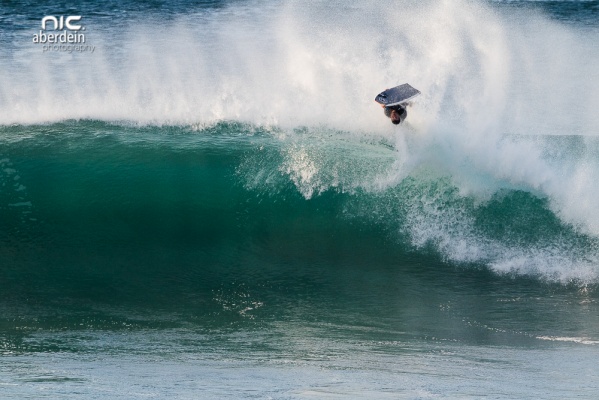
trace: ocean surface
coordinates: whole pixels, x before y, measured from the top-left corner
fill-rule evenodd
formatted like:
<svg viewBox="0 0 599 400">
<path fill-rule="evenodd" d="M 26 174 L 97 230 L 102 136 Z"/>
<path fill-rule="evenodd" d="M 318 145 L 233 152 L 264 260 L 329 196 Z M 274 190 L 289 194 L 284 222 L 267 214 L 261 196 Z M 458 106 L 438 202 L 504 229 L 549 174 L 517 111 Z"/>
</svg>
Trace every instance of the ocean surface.
<svg viewBox="0 0 599 400">
<path fill-rule="evenodd" d="M 599 394 L 599 29 L 599 1 L 222 1 L 59 0 L 48 3 L 5 0 L 0 6 L 0 399 L 386 399 L 596 399 Z M 407 82 L 421 91 L 400 127 L 391 124 L 373 99 L 383 89 Z M 81 42 L 47 43 L 53 28 L 40 29 L 44 16 L 79 16 L 65 32 L 84 36 Z"/>
</svg>

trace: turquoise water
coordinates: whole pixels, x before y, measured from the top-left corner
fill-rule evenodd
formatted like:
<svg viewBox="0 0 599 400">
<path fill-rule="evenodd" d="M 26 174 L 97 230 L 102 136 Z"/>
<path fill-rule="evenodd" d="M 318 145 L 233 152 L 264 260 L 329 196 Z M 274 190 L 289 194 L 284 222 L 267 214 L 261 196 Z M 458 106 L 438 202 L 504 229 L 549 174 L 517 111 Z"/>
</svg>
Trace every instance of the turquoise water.
<svg viewBox="0 0 599 400">
<path fill-rule="evenodd" d="M 88 42 L 98 47 L 93 53 L 45 52 L 30 40 L 46 10 L 20 1 L 3 6 L 0 96 L 0 389 L 4 398 L 594 398 L 598 392 L 599 292 L 598 126 L 593 107 L 598 101 L 597 2 L 407 2 L 393 12 L 378 4 L 211 2 L 129 2 L 62 4 L 66 15 L 82 14 Z M 372 101 L 382 86 L 407 80 L 423 92 L 404 125 L 394 128 Z"/>
</svg>

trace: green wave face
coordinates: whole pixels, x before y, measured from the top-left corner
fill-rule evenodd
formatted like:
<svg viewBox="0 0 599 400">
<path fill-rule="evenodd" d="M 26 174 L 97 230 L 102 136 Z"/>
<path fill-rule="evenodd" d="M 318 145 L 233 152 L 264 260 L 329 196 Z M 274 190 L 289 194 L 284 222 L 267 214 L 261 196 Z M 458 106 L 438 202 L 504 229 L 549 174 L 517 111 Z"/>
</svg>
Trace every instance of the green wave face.
<svg viewBox="0 0 599 400">
<path fill-rule="evenodd" d="M 1 258 L 5 273 L 36 280 L 57 279 L 56 284 L 77 291 L 80 284 L 105 279 L 107 288 L 146 278 L 152 290 L 160 291 L 165 273 L 181 267 L 176 277 L 189 267 L 225 269 L 232 264 L 241 265 L 247 252 L 278 269 L 281 259 L 332 258 L 354 253 L 356 243 L 373 242 L 377 244 L 362 255 L 367 259 L 372 253 L 385 252 L 437 257 L 453 265 L 483 267 L 501 273 L 536 276 L 542 280 L 595 282 L 597 237 L 564 219 L 558 203 L 537 189 L 489 178 L 463 164 L 462 169 L 446 170 L 428 162 L 407 164 L 401 160 L 401 152 L 384 141 L 345 132 L 303 128 L 289 131 L 223 122 L 209 128 L 137 128 L 94 122 L 76 122 L 44 126 L 3 128 L 5 140 L 1 157 L 3 189 L 0 196 L 3 217 Z M 423 153 L 441 150 L 434 145 L 419 152 Z M 557 147 L 550 139 L 545 149 Z M 570 148 L 584 146 L 574 140 Z M 473 190 L 481 181 L 488 183 Z"/>
</svg>

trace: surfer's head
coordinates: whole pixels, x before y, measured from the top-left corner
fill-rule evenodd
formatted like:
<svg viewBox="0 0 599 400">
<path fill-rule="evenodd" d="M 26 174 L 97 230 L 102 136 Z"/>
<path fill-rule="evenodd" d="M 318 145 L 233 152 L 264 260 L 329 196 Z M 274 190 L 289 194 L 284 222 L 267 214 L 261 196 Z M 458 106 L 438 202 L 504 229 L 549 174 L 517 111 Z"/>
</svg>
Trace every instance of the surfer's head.
<svg viewBox="0 0 599 400">
<path fill-rule="evenodd" d="M 397 125 L 401 122 L 401 118 L 399 112 L 396 110 L 392 110 L 390 114 L 390 118 L 392 123 L 396 125 Z"/>
</svg>

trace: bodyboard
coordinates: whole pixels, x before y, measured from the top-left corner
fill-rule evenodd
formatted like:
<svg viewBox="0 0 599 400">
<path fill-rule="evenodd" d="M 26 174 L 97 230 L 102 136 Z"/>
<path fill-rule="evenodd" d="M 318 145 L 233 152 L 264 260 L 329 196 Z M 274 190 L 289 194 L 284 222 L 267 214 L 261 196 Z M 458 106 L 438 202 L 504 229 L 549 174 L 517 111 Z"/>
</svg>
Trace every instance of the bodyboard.
<svg viewBox="0 0 599 400">
<path fill-rule="evenodd" d="M 375 99 L 376 102 L 383 105 L 388 107 L 398 105 L 409 101 L 420 94 L 420 91 L 414 88 L 410 85 L 406 83 L 386 90 L 377 95 Z"/>
</svg>

